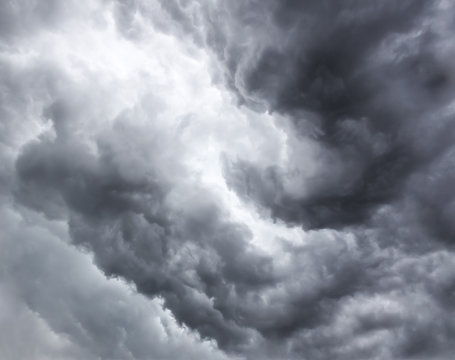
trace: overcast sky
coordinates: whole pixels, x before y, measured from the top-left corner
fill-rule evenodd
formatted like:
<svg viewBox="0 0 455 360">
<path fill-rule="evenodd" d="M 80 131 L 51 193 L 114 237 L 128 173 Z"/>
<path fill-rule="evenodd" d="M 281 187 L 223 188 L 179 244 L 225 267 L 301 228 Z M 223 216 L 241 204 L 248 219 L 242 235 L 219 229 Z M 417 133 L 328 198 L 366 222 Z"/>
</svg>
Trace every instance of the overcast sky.
<svg viewBox="0 0 455 360">
<path fill-rule="evenodd" d="M 6 0 L 0 1 L 0 358 L 7 360 L 400 360 L 405 359 L 452 360 L 455 353 L 455 127 L 455 7 L 450 0 Z"/>
</svg>

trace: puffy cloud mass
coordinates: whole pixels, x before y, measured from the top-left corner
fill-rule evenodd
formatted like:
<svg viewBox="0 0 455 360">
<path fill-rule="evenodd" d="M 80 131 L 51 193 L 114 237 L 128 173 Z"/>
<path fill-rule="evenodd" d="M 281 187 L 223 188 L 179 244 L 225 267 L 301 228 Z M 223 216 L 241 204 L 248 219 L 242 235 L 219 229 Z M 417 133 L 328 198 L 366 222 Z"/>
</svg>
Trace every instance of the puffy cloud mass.
<svg viewBox="0 0 455 360">
<path fill-rule="evenodd" d="M 451 40 L 455 10 L 449 1 L 323 1 L 265 0 L 223 1 L 177 0 L 29 1 L 17 0 L 0 3 L 0 357 L 6 359 L 312 359 L 450 359 L 455 351 L 455 271 L 454 240 L 455 197 L 451 188 L 455 180 L 454 44 Z"/>
</svg>

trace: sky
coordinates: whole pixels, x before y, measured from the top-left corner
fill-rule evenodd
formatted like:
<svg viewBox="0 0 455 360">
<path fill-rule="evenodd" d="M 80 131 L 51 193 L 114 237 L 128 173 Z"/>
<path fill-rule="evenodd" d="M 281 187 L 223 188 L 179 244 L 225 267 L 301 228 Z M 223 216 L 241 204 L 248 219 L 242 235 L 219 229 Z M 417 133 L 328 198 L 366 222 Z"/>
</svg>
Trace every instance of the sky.
<svg viewBox="0 0 455 360">
<path fill-rule="evenodd" d="M 0 358 L 7 360 L 398 360 L 451 360 L 455 351 L 455 57 L 455 6 L 450 0 L 231 0 L 5 0 L 0 2 Z"/>
</svg>

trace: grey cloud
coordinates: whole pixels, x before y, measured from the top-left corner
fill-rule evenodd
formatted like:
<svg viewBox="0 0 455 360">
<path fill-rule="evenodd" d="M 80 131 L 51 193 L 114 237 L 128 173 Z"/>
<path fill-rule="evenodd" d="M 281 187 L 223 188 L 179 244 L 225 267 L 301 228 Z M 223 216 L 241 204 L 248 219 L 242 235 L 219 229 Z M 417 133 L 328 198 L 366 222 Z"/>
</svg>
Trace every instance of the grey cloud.
<svg viewBox="0 0 455 360">
<path fill-rule="evenodd" d="M 2 227 L 4 231 L 1 242 L 2 248 L 0 280 L 2 285 L 2 319 L 1 324 L 2 342 L 0 353 L 6 359 L 124 359 L 209 358 L 224 359 L 223 355 L 207 343 L 202 344 L 197 336 L 179 328 L 173 319 L 162 309 L 159 301 L 150 301 L 134 292 L 126 283 L 113 279 L 107 280 L 86 255 L 80 253 L 57 237 L 59 224 L 47 221 L 39 216 L 35 216 L 33 225 L 27 225 L 26 215 L 14 212 L 2 206 Z M 9 307 L 12 316 L 16 316 L 15 322 L 9 320 L 6 311 Z M 11 322 L 18 333 L 8 332 L 7 326 Z M 3 340 L 9 339 L 10 343 L 6 344 Z M 18 302 L 15 306 L 8 301 Z"/>
<path fill-rule="evenodd" d="M 178 330 L 174 322 L 149 326 L 145 319 L 152 313 L 160 319 L 167 318 L 155 305 L 157 296 L 179 324 L 212 341 L 233 357 L 253 359 L 404 359 L 409 358 L 448 359 L 452 355 L 454 270 L 451 245 L 453 204 L 450 188 L 452 180 L 452 114 L 447 104 L 453 89 L 444 30 L 428 25 L 438 8 L 422 2 L 348 3 L 279 1 L 245 2 L 162 2 L 161 9 L 170 12 L 163 29 L 180 36 L 187 32 L 202 46 L 199 36 L 205 32 L 207 45 L 215 52 L 230 87 L 247 106 L 279 113 L 290 121 L 290 127 L 280 124 L 286 133 L 288 162 L 262 167 L 249 159 L 224 157 L 225 182 L 244 202 L 250 202 L 279 225 L 295 224 L 314 230 L 304 233 L 300 242 L 274 238 L 277 255 L 263 251 L 253 243 L 253 231 L 240 221 L 231 220 L 229 211 L 216 195 L 193 178 L 182 160 L 186 148 L 177 131 L 168 133 L 159 127 L 161 113 L 168 106 L 153 89 L 137 97 L 119 112 L 109 109 L 110 101 L 117 101 L 115 85 L 106 90 L 95 79 L 86 83 L 72 81 L 70 74 L 39 63 L 26 70 L 13 62 L 3 67 L 1 108 L 10 136 L 1 136 L 6 161 L 1 178 L 7 186 L 0 204 L 10 212 L 18 211 L 23 220 L 3 244 L 2 279 L 9 284 L 15 283 L 23 306 L 39 313 L 53 332 L 64 334 L 71 341 L 68 358 L 137 358 L 213 358 L 226 356 L 195 336 L 189 345 L 175 342 Z M 149 8 L 140 1 L 117 1 L 113 8 L 117 30 L 133 44 L 143 36 L 137 16 L 152 16 Z M 48 126 L 38 136 L 20 137 L 17 118 Z M 87 273 L 86 258 L 61 241 L 69 241 L 77 249 L 93 255 L 94 263 L 108 278 Z M 127 281 L 133 294 L 127 295 L 113 285 L 120 279 Z M 305 166 L 315 165 L 309 177 L 305 177 Z M 13 216 L 4 220 L 3 228 L 15 221 Z M 55 224 L 64 224 L 65 229 L 55 230 Z M 289 180 L 298 185 L 290 190 Z"/>
<path fill-rule="evenodd" d="M 248 255 L 245 239 L 250 235 L 242 227 L 222 221 L 216 204 L 200 202 L 196 196 L 191 199 L 198 202 L 190 204 L 192 213 L 170 208 L 164 201 L 171 185 L 157 174 L 141 168 L 132 168 L 130 157 L 135 154 L 120 151 L 131 139 L 127 137 L 127 130 L 118 125 L 122 131 L 122 141 L 115 133 L 99 142 L 98 157 L 92 154 L 75 140 L 57 130 L 56 140 L 42 139 L 25 147 L 17 162 L 18 186 L 16 193 L 17 200 L 42 212 L 51 218 L 70 217 L 70 231 L 74 243 L 94 251 L 97 263 L 110 276 L 121 276 L 136 283 L 138 290 L 152 296 L 161 294 L 178 319 L 199 330 L 202 335 L 216 338 L 222 346 L 235 342 L 242 342 L 246 335 L 236 324 L 216 307 L 227 308 L 223 298 L 228 287 L 238 285 L 238 291 L 272 281 L 262 271 L 267 269 L 266 258 L 258 257 L 253 251 Z M 206 256 L 218 259 L 215 270 L 208 268 L 199 257 L 202 250 Z M 187 270 L 196 271 L 194 280 L 182 278 Z M 210 276 L 224 279 L 224 284 L 211 284 Z M 186 243 L 192 244 L 188 254 L 183 253 Z M 61 109 L 53 113 L 64 117 L 65 111 Z M 210 304 L 209 297 L 215 297 L 215 305 Z M 55 119 L 56 125 L 66 119 Z M 138 137 L 140 132 L 132 132 L 132 136 Z M 183 257 L 177 264 L 173 259 Z"/>
<path fill-rule="evenodd" d="M 267 218 L 310 229 L 332 228 L 350 232 L 367 246 L 373 246 L 376 261 L 377 251 L 400 251 L 400 257 L 415 256 L 425 258 L 426 254 L 451 246 L 453 235 L 453 200 L 449 189 L 452 182 L 453 106 L 453 68 L 449 63 L 453 49 L 450 42 L 453 21 L 451 5 L 445 2 L 430 3 L 421 1 L 368 3 L 356 1 L 342 2 L 250 1 L 208 5 L 205 23 L 207 45 L 214 51 L 224 73 L 227 86 L 236 93 L 241 103 L 255 109 L 279 113 L 290 119 L 292 127 L 285 128 L 293 142 L 288 141 L 291 162 L 264 167 L 243 159 L 225 158 L 224 171 L 227 184 L 245 201 L 251 203 Z M 346 346 L 346 333 L 336 340 L 331 329 L 326 336 L 321 333 L 325 319 L 317 316 L 330 309 L 329 322 L 336 318 L 340 308 L 324 302 L 324 292 L 316 293 L 314 302 L 305 298 L 299 305 L 299 315 L 287 307 L 287 312 L 296 324 L 294 332 L 303 345 L 295 350 L 312 358 L 448 358 L 453 322 L 432 319 L 451 295 L 450 280 L 438 290 L 420 289 L 418 298 L 428 299 L 430 310 L 417 303 L 410 307 L 422 309 L 423 321 L 398 316 L 396 321 L 384 315 L 374 321 L 369 318 L 359 320 L 357 337 L 383 329 L 400 329 L 398 339 L 379 339 L 376 345 L 351 339 L 353 348 Z M 409 282 L 419 287 L 426 277 L 415 279 L 408 270 L 394 274 L 381 270 L 401 260 L 393 258 L 377 264 L 378 274 L 370 263 L 352 261 L 352 270 L 342 269 L 337 279 L 333 291 L 339 305 L 346 297 L 359 298 L 362 293 L 396 293 L 393 278 L 400 279 L 405 289 L 398 303 L 407 302 Z M 286 326 L 292 329 L 292 321 L 284 321 L 284 327 L 277 318 L 271 330 L 289 336 Z M 301 177 L 302 192 L 298 196 L 288 188 L 287 181 Z M 304 308 L 308 310 L 320 327 L 306 329 Z M 295 143 L 312 143 L 315 156 L 305 154 Z M 318 163 L 315 171 L 305 169 L 312 161 Z M 325 258 L 323 265 L 333 261 Z"/>
<path fill-rule="evenodd" d="M 97 265 L 110 276 L 119 276 L 133 282 L 139 291 L 150 296 L 160 295 L 178 320 L 199 331 L 201 335 L 216 339 L 222 348 L 240 351 L 249 342 L 267 338 L 279 342 L 303 328 L 316 327 L 327 320 L 336 309 L 335 302 L 366 282 L 366 277 L 355 274 L 356 268 L 369 266 L 340 248 L 344 256 L 336 258 L 338 247 L 332 242 L 317 241 L 320 250 L 312 248 L 297 252 L 288 268 L 281 273 L 276 271 L 272 259 L 246 244 L 251 234 L 244 226 L 223 220 L 223 211 L 215 201 L 201 196 L 206 190 L 196 188 L 190 189 L 175 179 L 167 179 L 155 169 L 160 169 L 162 159 L 151 152 L 158 140 L 141 129 L 128 124 L 128 115 L 119 116 L 110 131 L 104 132 L 97 140 L 97 151 L 92 151 L 80 140 L 74 137 L 66 128 L 76 121 L 79 113 L 61 99 L 46 109 L 46 114 L 54 123 L 56 137 L 43 136 L 24 147 L 16 163 L 17 176 L 16 201 L 43 212 L 48 218 L 69 219 L 69 230 L 74 244 L 93 251 Z M 179 196 L 177 205 L 169 201 L 170 196 Z M 144 156 L 155 160 L 151 163 L 140 160 Z M 299 278 L 300 272 L 306 272 L 305 280 Z M 127 150 L 133 139 L 135 148 Z M 333 264 L 333 268 L 324 269 L 327 263 Z"/>
<path fill-rule="evenodd" d="M 287 193 L 281 184 L 283 176 L 294 176 L 291 169 L 253 169 L 254 165 L 233 161 L 225 175 L 232 188 L 245 196 L 244 185 L 238 185 L 247 178 L 258 192 L 250 199 L 271 211 L 272 215 L 294 224 L 302 223 L 307 228 L 336 227 L 363 222 L 382 204 L 390 202 L 400 196 L 409 176 L 441 153 L 453 140 L 447 130 L 429 126 L 427 119 L 446 105 L 453 91 L 452 70 L 447 62 L 448 50 L 445 42 L 452 21 L 442 18 L 444 11 L 440 2 L 432 4 L 421 1 L 386 1 L 379 4 L 351 1 L 340 4 L 334 1 L 316 2 L 274 1 L 252 2 L 210 5 L 205 25 L 207 40 L 224 68 L 227 83 L 246 105 L 284 114 L 293 121 L 295 134 L 304 142 L 310 139 L 319 143 L 321 148 L 318 160 L 322 169 L 304 184 L 309 190 L 304 197 L 299 198 Z M 439 144 L 439 148 L 421 149 L 422 137 L 430 138 L 426 143 Z M 426 134 L 415 130 L 416 126 L 426 126 Z M 441 21 L 449 28 L 441 32 L 439 28 Z M 301 169 L 304 165 L 297 162 L 290 165 Z M 445 135 L 443 142 L 434 139 L 441 136 Z M 274 186 L 269 181 L 273 176 Z"/>
<path fill-rule="evenodd" d="M 0 38 L 2 41 L 2 47 L 10 46 L 13 50 L 15 47 L 15 41 L 35 35 L 40 32 L 57 28 L 65 25 L 66 21 L 77 13 L 83 13 L 90 4 L 83 1 L 66 1 L 65 3 L 55 0 L 32 1 L 20 0 L 15 0 L 11 1 L 5 1 L 0 4 Z"/>
</svg>

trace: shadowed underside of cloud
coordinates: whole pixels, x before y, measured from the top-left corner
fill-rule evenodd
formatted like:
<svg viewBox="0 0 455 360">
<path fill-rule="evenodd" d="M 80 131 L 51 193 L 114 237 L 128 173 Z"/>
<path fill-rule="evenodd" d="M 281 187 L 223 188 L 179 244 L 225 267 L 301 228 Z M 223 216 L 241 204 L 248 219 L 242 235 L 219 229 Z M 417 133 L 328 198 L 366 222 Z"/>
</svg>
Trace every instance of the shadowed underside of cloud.
<svg viewBox="0 0 455 360">
<path fill-rule="evenodd" d="M 241 161 L 232 161 L 226 169 L 227 181 L 236 192 L 270 210 L 272 216 L 294 224 L 302 224 L 307 228 L 339 227 L 365 222 L 379 205 L 395 201 L 401 196 L 411 174 L 420 171 L 449 148 L 453 141 L 453 125 L 447 115 L 441 116 L 442 111 L 453 98 L 453 69 L 448 60 L 454 49 L 447 40 L 453 26 L 452 19 L 447 16 L 442 2 L 431 3 L 424 1 L 386 1 L 376 3 L 353 0 L 341 3 L 334 1 L 256 1 L 221 3 L 209 14 L 220 22 L 207 22 L 208 40 L 224 67 L 227 81 L 243 103 L 286 115 L 292 122 L 289 136 L 314 141 L 317 167 L 311 171 L 296 147 L 290 147 L 291 159 L 285 166 L 263 169 Z M 288 184 L 303 181 L 300 191 L 291 191 Z M 221 47 L 213 33 L 224 40 Z"/>
<path fill-rule="evenodd" d="M 21 1 L 0 5 L 5 20 L 0 27 L 0 108 L 2 119 L 0 184 L 0 210 L 3 215 L 1 282 L 0 311 L 9 311 L 14 298 L 20 304 L 14 309 L 32 329 L 45 329 L 41 337 L 30 331 L 30 342 L 43 358 L 174 358 L 187 354 L 193 358 L 296 359 L 447 359 L 453 353 L 455 274 L 453 251 L 455 200 L 451 187 L 455 179 L 453 111 L 452 6 L 444 1 L 278 1 L 118 1 L 60 4 L 49 0 L 30 9 Z M 1 350 L 12 360 L 30 355 L 0 341 Z M 0 317 L 1 334 L 12 320 L 6 316 Z M 86 261 L 88 252 L 105 277 Z M 153 324 L 143 320 L 149 313 L 157 321 Z M 235 94 L 237 105 L 229 98 L 228 92 Z M 37 230 L 36 245 L 31 240 Z"/>
</svg>

